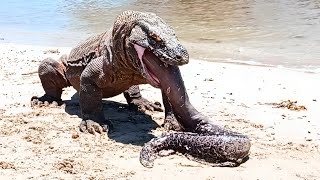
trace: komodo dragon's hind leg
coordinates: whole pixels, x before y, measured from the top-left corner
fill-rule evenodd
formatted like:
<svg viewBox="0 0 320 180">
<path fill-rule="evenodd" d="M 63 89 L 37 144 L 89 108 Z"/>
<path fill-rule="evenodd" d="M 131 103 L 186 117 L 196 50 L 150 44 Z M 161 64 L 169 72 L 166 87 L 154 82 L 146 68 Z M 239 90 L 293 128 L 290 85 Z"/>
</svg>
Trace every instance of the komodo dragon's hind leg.
<svg viewBox="0 0 320 180">
<path fill-rule="evenodd" d="M 158 111 L 162 112 L 164 110 L 161 108 L 161 104 L 158 102 L 153 103 L 142 97 L 142 96 L 140 93 L 140 89 L 138 85 L 134 85 L 130 87 L 130 88 L 123 92 L 124 96 L 125 97 L 127 102 L 130 107 L 130 108 L 138 110 L 143 112 L 147 110 L 152 111 Z"/>
<path fill-rule="evenodd" d="M 127 90 L 123 93 L 130 107 L 144 112 L 146 110 L 154 111 L 158 111 L 162 112 L 163 110 L 160 103 L 158 102 L 153 103 L 142 97 L 141 93 L 140 95 L 140 90 L 138 85 L 133 85 Z M 183 129 L 174 116 L 172 108 L 166 95 L 162 92 L 163 101 L 165 112 L 165 117 L 163 125 L 164 128 L 169 131 L 169 130 L 182 131 Z"/>
<path fill-rule="evenodd" d="M 69 86 L 70 86 L 67 79 L 65 75 L 66 68 L 64 64 L 63 65 L 63 60 L 67 58 L 66 54 L 57 61 L 50 58 L 43 60 L 39 66 L 38 70 L 38 74 L 40 78 L 45 94 L 41 97 L 37 97 L 35 96 L 31 98 L 31 105 L 33 106 L 37 105 L 42 104 L 47 101 L 48 103 L 57 102 L 60 106 L 62 103 L 61 96 L 63 88 Z"/>
</svg>

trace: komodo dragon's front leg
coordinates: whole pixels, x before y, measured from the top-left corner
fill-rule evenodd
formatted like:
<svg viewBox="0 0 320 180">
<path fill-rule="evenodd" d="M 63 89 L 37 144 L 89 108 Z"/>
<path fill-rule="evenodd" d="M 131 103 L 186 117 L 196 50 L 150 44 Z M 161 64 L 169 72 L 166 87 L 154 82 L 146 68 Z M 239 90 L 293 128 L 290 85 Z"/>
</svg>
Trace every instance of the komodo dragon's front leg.
<svg viewBox="0 0 320 180">
<path fill-rule="evenodd" d="M 105 57 L 102 56 L 92 61 L 95 63 L 89 63 L 84 70 L 81 75 L 80 80 L 80 87 L 79 92 L 80 100 L 80 104 L 82 119 L 80 126 L 80 130 L 83 132 L 88 132 L 94 134 L 96 131 L 97 133 L 108 132 L 112 127 L 112 123 L 105 118 L 102 105 L 103 92 L 107 86 L 109 77 L 108 74 L 104 68 Z M 150 102 L 141 96 L 140 91 L 138 86 L 132 86 L 123 93 L 130 106 L 135 106 L 140 107 L 143 109 L 151 110 L 155 110 L 159 111 L 162 110 L 160 104 L 154 104 Z M 170 106 L 167 111 L 173 111 Z"/>
<path fill-rule="evenodd" d="M 81 75 L 80 80 L 80 88 L 79 92 L 80 100 L 80 104 L 82 119 L 80 126 L 80 130 L 83 132 L 88 132 L 93 134 L 96 132 L 100 133 L 107 132 L 112 128 L 112 124 L 109 120 L 105 119 L 102 105 L 103 91 L 104 86 L 106 86 L 106 83 L 105 79 L 107 79 L 106 75 L 103 71 L 103 63 L 104 57 L 100 57 L 95 59 L 95 63 L 89 63 L 84 70 Z"/>
</svg>

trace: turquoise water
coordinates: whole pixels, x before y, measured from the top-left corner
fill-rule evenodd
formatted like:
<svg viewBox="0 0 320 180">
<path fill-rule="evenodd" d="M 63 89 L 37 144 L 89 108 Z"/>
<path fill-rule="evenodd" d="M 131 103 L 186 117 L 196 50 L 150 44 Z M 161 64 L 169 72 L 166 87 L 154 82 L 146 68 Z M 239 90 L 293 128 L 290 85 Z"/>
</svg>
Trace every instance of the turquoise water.
<svg viewBox="0 0 320 180">
<path fill-rule="evenodd" d="M 302 69 L 315 72 L 320 72 L 320 1 L 316 0 L 249 0 L 245 1 L 239 0 L 216 0 L 212 1 L 200 0 L 171 0 L 157 1 L 135 0 L 120 0 L 116 1 L 108 0 L 27 0 L 2 0 L 0 8 L 0 42 L 7 42 L 23 44 L 58 46 L 73 46 L 90 35 L 108 30 L 117 14 L 127 9 L 155 12 L 173 26 L 182 42 L 186 45 L 193 59 L 204 59 L 210 61 L 217 61 L 258 65 L 279 66 Z"/>
</svg>

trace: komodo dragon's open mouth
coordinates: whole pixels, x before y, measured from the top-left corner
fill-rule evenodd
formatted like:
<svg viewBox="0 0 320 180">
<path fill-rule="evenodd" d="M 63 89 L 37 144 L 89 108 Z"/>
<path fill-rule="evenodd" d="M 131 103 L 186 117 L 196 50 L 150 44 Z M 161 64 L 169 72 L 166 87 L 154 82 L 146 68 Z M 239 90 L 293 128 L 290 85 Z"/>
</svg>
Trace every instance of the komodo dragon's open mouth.
<svg viewBox="0 0 320 180">
<path fill-rule="evenodd" d="M 160 60 L 159 58 L 150 51 L 147 49 L 138 45 L 134 44 L 135 49 L 137 53 L 144 72 L 145 76 L 150 84 L 155 87 L 158 88 L 160 87 L 161 83 L 160 78 L 161 80 L 161 73 L 163 73 L 164 72 L 160 69 L 167 67 L 168 65 Z"/>
</svg>

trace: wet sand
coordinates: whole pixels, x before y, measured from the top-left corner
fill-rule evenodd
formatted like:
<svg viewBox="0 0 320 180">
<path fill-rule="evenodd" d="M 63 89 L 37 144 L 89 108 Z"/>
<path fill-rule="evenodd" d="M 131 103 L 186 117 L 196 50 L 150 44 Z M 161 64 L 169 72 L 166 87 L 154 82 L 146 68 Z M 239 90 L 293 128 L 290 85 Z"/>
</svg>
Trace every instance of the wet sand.
<svg viewBox="0 0 320 180">
<path fill-rule="evenodd" d="M 61 48 L 26 46 L 10 44 L 0 44 L 0 93 L 1 97 L 0 106 L 0 179 L 25 179 L 29 178 L 42 179 L 171 179 L 175 178 L 194 179 L 320 179 L 320 123 L 319 119 L 320 115 L 320 74 L 316 74 L 301 72 L 285 69 L 218 63 L 191 60 L 190 64 L 180 67 L 191 101 L 197 109 L 211 118 L 213 122 L 224 125 L 228 128 L 248 135 L 252 141 L 250 159 L 239 167 L 233 168 L 216 168 L 194 162 L 179 154 L 161 158 L 155 161 L 155 166 L 151 169 L 144 168 L 139 162 L 139 152 L 143 144 L 148 141 L 154 136 L 158 136 L 165 131 L 160 126 L 163 121 L 164 113 L 152 112 L 140 113 L 129 110 L 122 95 L 103 101 L 105 115 L 115 124 L 115 130 L 109 136 L 84 134 L 79 132 L 78 127 L 81 120 L 79 116 L 79 106 L 75 92 L 72 88 L 67 88 L 62 95 L 66 105 L 59 107 L 47 107 L 31 109 L 30 104 L 30 98 L 34 95 L 43 95 L 43 91 L 38 76 L 35 72 L 40 61 L 46 57 L 58 58 L 61 54 L 69 52 L 70 48 Z M 161 101 L 161 91 L 144 84 L 141 88 L 144 97 L 152 101 Z M 275 104 L 286 100 L 297 101 L 297 105 L 305 106 L 306 110 L 297 111 L 279 107 Z"/>
</svg>

